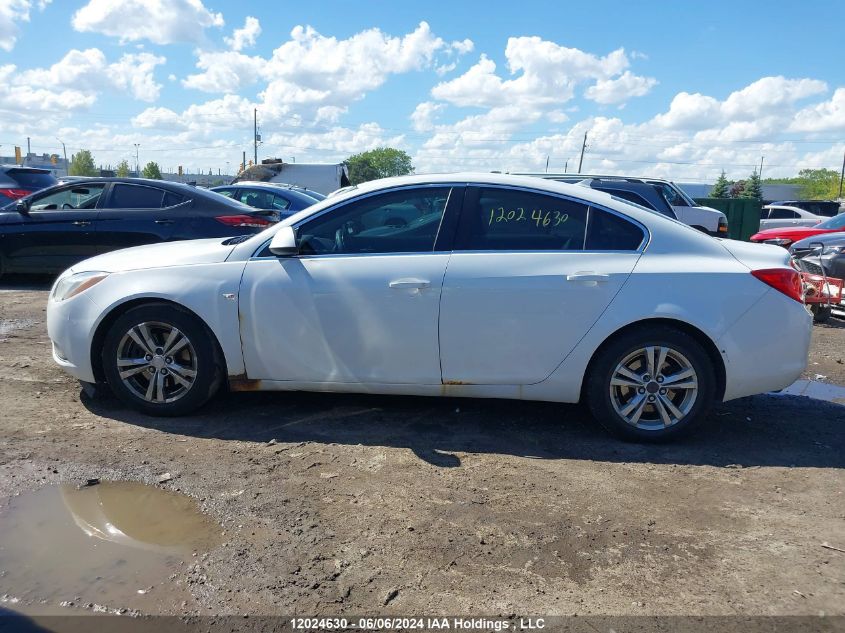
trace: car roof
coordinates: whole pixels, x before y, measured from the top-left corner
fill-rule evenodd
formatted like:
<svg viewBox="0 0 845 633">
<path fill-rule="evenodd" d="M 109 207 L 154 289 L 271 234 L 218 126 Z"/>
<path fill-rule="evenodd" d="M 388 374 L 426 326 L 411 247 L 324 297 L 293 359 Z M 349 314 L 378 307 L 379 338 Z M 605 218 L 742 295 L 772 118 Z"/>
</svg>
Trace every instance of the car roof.
<svg viewBox="0 0 845 633">
<path fill-rule="evenodd" d="M 10 164 L 0 164 L 0 170 L 8 171 L 11 170 L 24 170 L 28 171 L 32 173 L 39 173 L 48 174 L 53 173 L 48 169 L 24 165 Z"/>
<path fill-rule="evenodd" d="M 547 179 L 557 179 L 561 178 L 572 179 L 595 179 L 625 181 L 647 183 L 663 183 L 675 185 L 672 181 L 665 179 L 649 177 L 622 175 L 598 174 L 560 173 L 537 172 L 516 172 L 512 175 L 539 177 Z"/>
<path fill-rule="evenodd" d="M 811 212 L 805 209 L 798 207 L 785 204 L 776 204 L 771 204 L 765 205 L 761 208 L 770 209 L 784 209 L 792 211 L 806 214 L 813 215 Z"/>
</svg>

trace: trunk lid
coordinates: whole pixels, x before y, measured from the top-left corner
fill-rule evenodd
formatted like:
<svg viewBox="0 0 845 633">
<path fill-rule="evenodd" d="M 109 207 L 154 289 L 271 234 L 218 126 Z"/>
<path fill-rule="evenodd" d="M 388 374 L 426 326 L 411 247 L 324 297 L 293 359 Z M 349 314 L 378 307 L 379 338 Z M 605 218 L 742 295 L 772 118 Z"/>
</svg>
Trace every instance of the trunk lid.
<svg viewBox="0 0 845 633">
<path fill-rule="evenodd" d="M 725 239 L 718 242 L 736 259 L 751 270 L 755 270 L 782 267 L 789 267 L 790 255 L 788 251 L 782 247 L 773 245 L 744 242 L 736 240 Z"/>
</svg>

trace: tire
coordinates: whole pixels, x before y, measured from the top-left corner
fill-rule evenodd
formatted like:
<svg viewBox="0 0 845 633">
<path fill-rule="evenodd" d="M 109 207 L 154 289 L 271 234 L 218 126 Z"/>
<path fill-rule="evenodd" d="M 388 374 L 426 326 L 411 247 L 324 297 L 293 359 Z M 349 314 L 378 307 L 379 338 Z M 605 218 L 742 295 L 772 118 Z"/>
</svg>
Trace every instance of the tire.
<svg viewBox="0 0 845 633">
<path fill-rule="evenodd" d="M 611 433 L 626 440 L 654 442 L 672 439 L 688 433 L 703 421 L 714 400 L 716 385 L 715 369 L 709 355 L 694 338 L 683 332 L 670 327 L 645 326 L 625 333 L 611 340 L 600 349 L 591 366 L 586 380 L 585 393 L 588 406 L 594 418 Z M 646 352 L 652 348 L 652 362 L 656 365 L 665 349 L 665 359 L 657 376 L 649 374 Z M 680 388 L 671 389 L 667 381 L 674 376 L 682 377 L 672 381 Z M 620 373 L 620 368 L 627 371 L 627 375 Z"/>
<path fill-rule="evenodd" d="M 810 308 L 813 318 L 814 323 L 826 323 L 830 318 L 832 314 L 832 310 L 830 306 L 817 305 L 813 304 Z"/>
<path fill-rule="evenodd" d="M 218 391 L 222 377 L 222 360 L 212 333 L 192 315 L 168 304 L 149 304 L 130 309 L 113 323 L 105 337 L 101 357 L 104 374 L 113 393 L 129 406 L 149 415 L 160 416 L 173 416 L 186 414 L 202 406 Z"/>
</svg>

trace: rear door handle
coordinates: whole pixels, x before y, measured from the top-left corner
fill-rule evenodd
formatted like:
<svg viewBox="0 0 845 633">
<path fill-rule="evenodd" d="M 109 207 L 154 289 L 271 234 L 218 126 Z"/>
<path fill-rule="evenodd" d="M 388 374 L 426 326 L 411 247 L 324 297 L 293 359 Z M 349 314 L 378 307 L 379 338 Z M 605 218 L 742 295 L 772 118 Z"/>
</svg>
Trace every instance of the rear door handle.
<svg viewBox="0 0 845 633">
<path fill-rule="evenodd" d="M 610 275 L 590 272 L 578 272 L 566 276 L 566 281 L 591 282 L 605 282 L 610 279 Z"/>
<path fill-rule="evenodd" d="M 157 219 L 154 221 L 156 224 L 163 225 L 170 225 L 174 223 L 174 221 L 170 219 Z"/>
<path fill-rule="evenodd" d="M 89 221 L 75 221 L 71 223 L 76 226 L 88 226 L 92 223 Z"/>
<path fill-rule="evenodd" d="M 418 279 L 400 279 L 389 282 L 389 287 L 397 289 L 422 289 L 430 287 L 430 281 Z"/>
</svg>

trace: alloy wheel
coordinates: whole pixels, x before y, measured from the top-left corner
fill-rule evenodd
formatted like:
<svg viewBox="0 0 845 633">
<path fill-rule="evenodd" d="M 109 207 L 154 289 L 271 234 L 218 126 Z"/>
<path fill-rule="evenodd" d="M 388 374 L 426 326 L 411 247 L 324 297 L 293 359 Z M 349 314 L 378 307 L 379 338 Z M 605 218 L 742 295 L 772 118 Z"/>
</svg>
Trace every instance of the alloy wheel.
<svg viewBox="0 0 845 633">
<path fill-rule="evenodd" d="M 612 374 L 609 388 L 612 405 L 617 414 L 631 426 L 645 430 L 663 429 L 675 425 L 686 417 L 694 405 L 699 393 L 699 380 L 694 366 L 682 353 L 667 346 L 647 346 L 631 352 L 618 363 Z"/>
<path fill-rule="evenodd" d="M 194 346 L 186 335 L 175 327 L 166 323 L 149 321 L 136 324 L 126 332 L 117 346 L 116 363 L 119 377 L 128 390 L 141 399 L 154 404 L 172 403 L 184 397 L 194 385 L 197 375 L 197 356 Z"/>
</svg>

